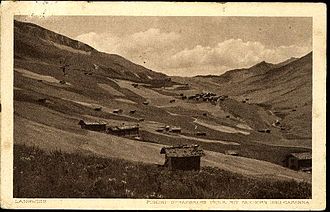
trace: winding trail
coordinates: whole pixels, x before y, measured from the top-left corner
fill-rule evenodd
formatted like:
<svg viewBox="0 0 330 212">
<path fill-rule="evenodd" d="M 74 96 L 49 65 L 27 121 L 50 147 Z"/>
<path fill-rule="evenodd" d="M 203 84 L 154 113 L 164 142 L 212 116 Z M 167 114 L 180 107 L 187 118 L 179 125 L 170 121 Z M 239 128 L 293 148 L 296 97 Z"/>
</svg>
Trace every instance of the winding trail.
<svg viewBox="0 0 330 212">
<path fill-rule="evenodd" d="M 194 118 L 194 123 L 196 123 L 205 127 L 218 131 L 226 133 L 240 133 L 245 135 L 249 135 L 251 133 L 246 131 L 245 131 L 233 128 L 233 127 L 226 126 L 220 125 L 216 125 L 210 124 L 200 121 L 196 118 Z"/>
</svg>

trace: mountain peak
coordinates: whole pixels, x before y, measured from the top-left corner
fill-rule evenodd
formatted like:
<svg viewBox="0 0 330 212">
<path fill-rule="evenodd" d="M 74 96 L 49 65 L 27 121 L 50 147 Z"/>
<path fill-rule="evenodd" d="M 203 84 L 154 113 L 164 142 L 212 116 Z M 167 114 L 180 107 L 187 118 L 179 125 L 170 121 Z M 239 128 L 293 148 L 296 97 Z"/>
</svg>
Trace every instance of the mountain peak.
<svg viewBox="0 0 330 212">
<path fill-rule="evenodd" d="M 25 22 L 14 20 L 14 28 L 15 34 L 19 34 L 23 35 L 27 37 L 32 37 L 35 39 L 40 39 L 53 42 L 57 44 L 68 46 L 72 48 L 77 50 L 81 50 L 87 52 L 92 52 L 96 51 L 94 48 L 86 44 L 63 35 L 52 31 L 35 24 L 27 22 Z"/>
<path fill-rule="evenodd" d="M 257 68 L 270 67 L 274 65 L 270 63 L 265 62 L 267 61 L 264 61 L 260 62 L 250 68 L 256 68 L 257 66 Z"/>
</svg>

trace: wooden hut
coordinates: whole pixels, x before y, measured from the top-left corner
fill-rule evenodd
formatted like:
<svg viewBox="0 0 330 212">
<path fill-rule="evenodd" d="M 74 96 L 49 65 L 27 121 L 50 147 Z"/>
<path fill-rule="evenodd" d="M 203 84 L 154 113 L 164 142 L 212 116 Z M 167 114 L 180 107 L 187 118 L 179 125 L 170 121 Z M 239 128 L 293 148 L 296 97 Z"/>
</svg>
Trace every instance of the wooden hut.
<svg viewBox="0 0 330 212">
<path fill-rule="evenodd" d="M 112 113 L 119 114 L 123 112 L 123 110 L 121 109 L 116 109 L 112 111 L 114 112 Z"/>
<path fill-rule="evenodd" d="M 238 156 L 239 155 L 238 151 L 234 150 L 226 150 L 225 153 L 227 155 Z"/>
<path fill-rule="evenodd" d="M 196 135 L 199 136 L 206 136 L 206 132 L 197 132 Z"/>
<path fill-rule="evenodd" d="M 129 110 L 131 111 L 128 113 L 133 114 L 137 111 L 135 110 Z"/>
<path fill-rule="evenodd" d="M 78 124 L 80 125 L 82 129 L 85 129 L 95 131 L 106 131 L 106 123 L 102 122 L 92 122 L 81 120 L 80 120 Z"/>
<path fill-rule="evenodd" d="M 135 125 L 133 126 L 118 126 L 108 127 L 107 129 L 107 133 L 112 134 L 118 136 L 130 137 L 134 137 L 139 136 L 139 127 Z"/>
<path fill-rule="evenodd" d="M 284 166 L 288 167 L 288 168 L 296 170 L 311 170 L 312 164 L 312 156 L 311 152 L 305 152 L 301 153 L 292 153 L 288 154 L 284 160 L 282 161 L 284 164 Z"/>
<path fill-rule="evenodd" d="M 37 100 L 39 101 L 37 102 L 42 103 L 49 103 L 49 99 L 45 98 L 41 98 Z"/>
<path fill-rule="evenodd" d="M 96 111 L 101 111 L 102 109 L 102 107 L 97 107 L 93 109 Z"/>
<path fill-rule="evenodd" d="M 166 167 L 171 170 L 200 170 L 200 158 L 205 155 L 203 150 L 202 149 L 199 145 L 179 145 L 181 146 L 164 147 L 161 149 L 160 154 L 165 154 L 165 160 L 164 167 Z"/>
<path fill-rule="evenodd" d="M 169 131 L 173 133 L 181 133 L 181 128 L 177 127 L 172 127 Z"/>
</svg>

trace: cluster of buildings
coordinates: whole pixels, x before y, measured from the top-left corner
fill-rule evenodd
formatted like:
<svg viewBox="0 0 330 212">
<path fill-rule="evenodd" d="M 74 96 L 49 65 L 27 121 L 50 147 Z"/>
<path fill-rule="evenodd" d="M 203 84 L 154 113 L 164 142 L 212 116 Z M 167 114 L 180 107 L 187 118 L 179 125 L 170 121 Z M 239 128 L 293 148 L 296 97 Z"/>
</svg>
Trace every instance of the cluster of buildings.
<svg viewBox="0 0 330 212">
<path fill-rule="evenodd" d="M 131 125 L 113 126 L 107 126 L 107 123 L 101 121 L 97 122 L 92 122 L 81 120 L 80 120 L 78 124 L 80 125 L 82 129 L 84 129 L 94 131 L 103 132 L 114 135 L 118 136 L 131 137 L 138 137 L 139 135 L 139 126 L 135 125 Z"/>
<path fill-rule="evenodd" d="M 203 92 L 201 93 L 190 96 L 187 97 L 188 100 L 202 101 L 214 103 L 216 102 L 223 101 L 228 98 L 228 95 L 218 95 L 214 93 L 210 92 L 206 92 L 206 93 Z"/>
<path fill-rule="evenodd" d="M 166 132 L 177 133 L 181 133 L 181 129 L 180 127 L 176 127 L 164 126 L 165 127 L 160 127 L 157 129 L 155 130 L 158 132 Z"/>
<path fill-rule="evenodd" d="M 200 145 L 179 145 L 175 146 L 165 147 L 161 148 L 160 154 L 165 154 L 165 162 L 163 166 L 164 167 L 170 170 L 200 170 L 200 165 L 201 157 L 206 155 Z M 139 133 L 139 125 L 131 125 L 111 126 L 107 126 L 107 123 L 100 121 L 96 122 L 92 122 L 80 120 L 78 124 L 80 125 L 82 129 L 107 133 L 117 136 L 140 138 Z M 312 154 L 309 152 L 303 152 L 301 153 L 292 153 L 288 154 L 282 162 L 284 166 L 297 171 L 312 172 Z M 181 128 L 177 127 L 163 126 L 155 130 L 158 132 L 167 133 L 181 133 Z M 237 150 L 228 150 L 224 152 L 226 155 L 237 156 L 240 154 Z M 199 136 L 206 136 L 206 133 L 202 132 L 197 132 L 196 135 Z M 270 133 L 267 128 L 262 130 L 258 130 L 263 132 Z"/>
</svg>

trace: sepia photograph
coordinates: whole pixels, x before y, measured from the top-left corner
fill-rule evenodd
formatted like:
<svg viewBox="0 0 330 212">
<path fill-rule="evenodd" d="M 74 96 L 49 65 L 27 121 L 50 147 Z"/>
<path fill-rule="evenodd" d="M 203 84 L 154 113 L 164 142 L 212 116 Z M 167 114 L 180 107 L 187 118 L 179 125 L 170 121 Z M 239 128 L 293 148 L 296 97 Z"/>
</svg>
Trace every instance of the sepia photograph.
<svg viewBox="0 0 330 212">
<path fill-rule="evenodd" d="M 315 56 L 313 16 L 179 15 L 128 15 L 122 15 L 56 15 L 13 14 L 12 21 L 12 109 L 13 129 L 12 158 L 12 198 L 37 199 L 45 200 L 78 198 L 91 199 L 141 199 L 150 204 L 162 204 L 162 200 L 195 200 L 202 204 L 204 200 L 272 200 L 276 199 L 308 201 L 313 199 L 313 183 L 315 152 L 313 124 L 315 101 L 313 94 L 313 77 L 318 70 L 314 70 Z"/>
</svg>

